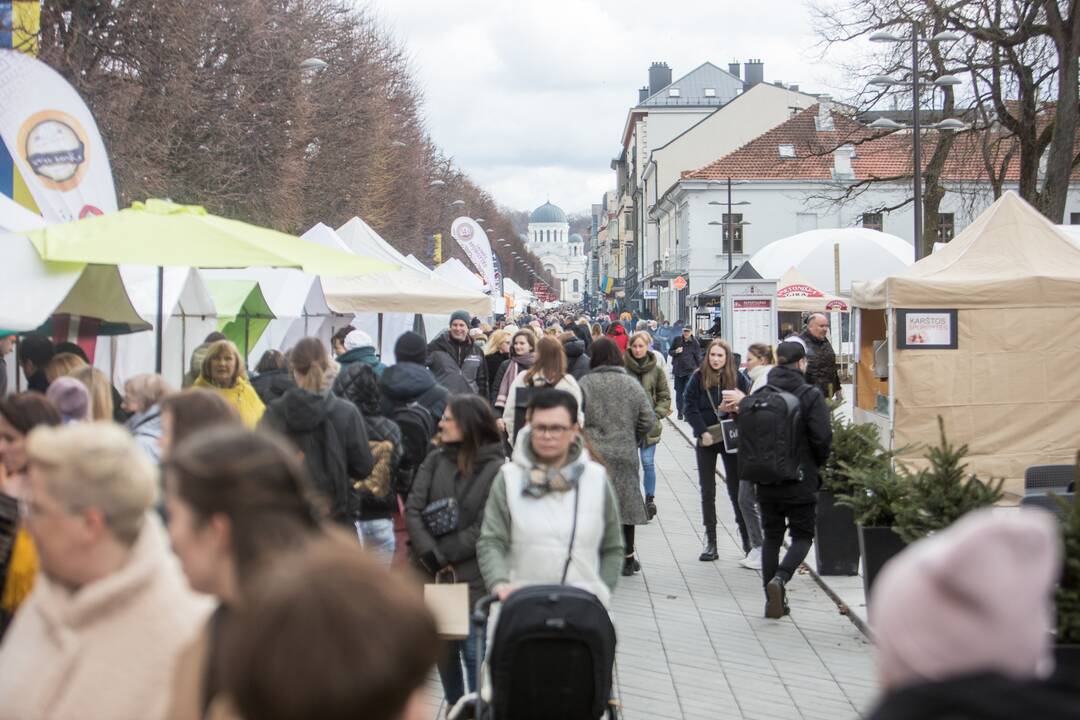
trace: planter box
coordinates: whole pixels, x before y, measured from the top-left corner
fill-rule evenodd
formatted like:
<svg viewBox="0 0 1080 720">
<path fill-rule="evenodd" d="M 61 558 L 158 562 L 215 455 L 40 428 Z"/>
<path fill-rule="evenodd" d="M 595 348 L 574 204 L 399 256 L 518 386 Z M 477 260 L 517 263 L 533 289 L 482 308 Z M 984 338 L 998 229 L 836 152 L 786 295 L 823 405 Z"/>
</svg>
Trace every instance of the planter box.
<svg viewBox="0 0 1080 720">
<path fill-rule="evenodd" d="M 1059 644 L 1054 646 L 1055 665 L 1054 679 L 1062 684 L 1068 685 L 1080 695 L 1080 644 Z"/>
<path fill-rule="evenodd" d="M 833 493 L 826 491 L 819 491 L 818 498 L 814 545 L 818 575 L 825 576 L 853 576 L 859 573 L 860 548 L 859 539 L 853 511 L 850 507 L 836 504 Z"/>
<path fill-rule="evenodd" d="M 905 549 L 906 543 L 889 527 L 866 527 L 859 525 L 858 530 L 859 546 L 862 559 L 862 567 L 863 581 L 866 598 L 869 604 L 872 586 L 879 572 L 887 561 Z"/>
</svg>

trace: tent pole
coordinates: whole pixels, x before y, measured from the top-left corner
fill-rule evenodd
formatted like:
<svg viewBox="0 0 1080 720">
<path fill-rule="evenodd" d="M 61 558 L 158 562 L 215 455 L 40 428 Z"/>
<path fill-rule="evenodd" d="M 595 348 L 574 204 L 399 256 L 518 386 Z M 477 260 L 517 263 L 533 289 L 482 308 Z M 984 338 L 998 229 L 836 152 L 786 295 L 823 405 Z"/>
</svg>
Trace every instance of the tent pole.
<svg viewBox="0 0 1080 720">
<path fill-rule="evenodd" d="M 249 364 L 249 341 L 250 319 L 250 314 L 245 311 L 244 318 L 244 359 L 245 369 Z"/>
<path fill-rule="evenodd" d="M 384 319 L 384 314 L 380 311 L 377 316 L 378 326 L 378 348 L 380 356 L 381 357 L 383 350 L 383 341 Z"/>
<path fill-rule="evenodd" d="M 155 372 L 160 375 L 162 371 L 163 319 L 163 293 L 164 271 L 163 266 L 158 266 L 157 271 L 156 323 L 155 332 Z"/>
</svg>

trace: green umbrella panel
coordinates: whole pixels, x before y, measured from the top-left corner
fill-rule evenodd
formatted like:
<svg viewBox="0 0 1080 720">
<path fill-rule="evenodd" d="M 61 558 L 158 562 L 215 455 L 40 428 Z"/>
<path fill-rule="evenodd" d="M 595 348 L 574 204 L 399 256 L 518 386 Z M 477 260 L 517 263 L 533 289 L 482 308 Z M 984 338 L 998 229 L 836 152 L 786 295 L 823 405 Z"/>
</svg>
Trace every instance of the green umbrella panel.
<svg viewBox="0 0 1080 720">
<path fill-rule="evenodd" d="M 276 317 L 271 310 L 258 283 L 252 280 L 238 279 L 206 279 L 205 283 L 217 310 L 218 329 L 239 348 L 246 364 L 250 350 L 259 340 L 271 321 Z"/>
</svg>

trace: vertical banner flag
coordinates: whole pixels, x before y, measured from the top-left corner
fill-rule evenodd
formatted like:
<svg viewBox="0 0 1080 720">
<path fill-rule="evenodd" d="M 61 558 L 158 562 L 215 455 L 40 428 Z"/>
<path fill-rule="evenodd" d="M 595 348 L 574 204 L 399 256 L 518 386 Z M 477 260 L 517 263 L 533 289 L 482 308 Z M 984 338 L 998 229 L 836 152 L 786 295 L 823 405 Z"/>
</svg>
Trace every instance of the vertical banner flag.
<svg viewBox="0 0 1080 720">
<path fill-rule="evenodd" d="M 486 234 L 476 221 L 468 217 L 459 217 L 452 222 L 451 233 L 481 275 L 490 292 L 495 286 L 495 278 L 492 249 Z"/>
<path fill-rule="evenodd" d="M 494 273 L 494 283 L 493 292 L 496 297 L 501 297 L 504 293 L 504 286 L 503 275 L 501 267 L 501 263 L 497 255 L 492 251 L 492 258 Z"/>
<path fill-rule="evenodd" d="M 433 262 L 436 267 L 442 264 L 442 233 L 435 233 L 433 237 Z"/>
<path fill-rule="evenodd" d="M 93 117 L 80 96 L 60 75 L 45 64 L 20 52 L 0 49 L 0 136 L 43 216 L 50 222 L 63 222 L 117 210 L 116 192 L 106 150 Z"/>
<path fill-rule="evenodd" d="M 38 36 L 40 29 L 41 4 L 39 0 L 0 0 L 0 48 L 11 49 L 30 55 L 36 55 L 38 50 Z M 40 212 L 22 176 L 15 168 L 13 160 L 6 147 L 0 141 L 0 194 L 7 196 L 36 216 Z"/>
</svg>

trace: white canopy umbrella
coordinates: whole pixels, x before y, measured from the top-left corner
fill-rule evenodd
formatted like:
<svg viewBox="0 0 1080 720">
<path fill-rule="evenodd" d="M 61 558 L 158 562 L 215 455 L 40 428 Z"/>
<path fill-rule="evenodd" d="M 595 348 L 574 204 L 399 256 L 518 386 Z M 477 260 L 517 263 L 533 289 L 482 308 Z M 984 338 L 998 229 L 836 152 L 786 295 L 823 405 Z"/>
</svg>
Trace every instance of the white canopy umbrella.
<svg viewBox="0 0 1080 720">
<path fill-rule="evenodd" d="M 912 245 L 899 237 L 867 228 L 812 229 L 811 230 L 774 241 L 755 253 L 749 262 L 763 278 L 781 278 L 793 265 L 814 287 L 835 290 L 835 273 L 834 246 L 838 244 L 840 251 L 840 294 L 850 294 L 852 282 L 885 276 L 898 272 L 914 262 L 914 250 Z"/>
<path fill-rule="evenodd" d="M 847 299 L 824 292 L 810 283 L 795 267 L 790 267 L 778 283 L 776 295 L 778 299 L 777 309 L 782 312 L 831 312 L 835 311 L 848 312 L 850 308 L 850 304 Z"/>
</svg>

